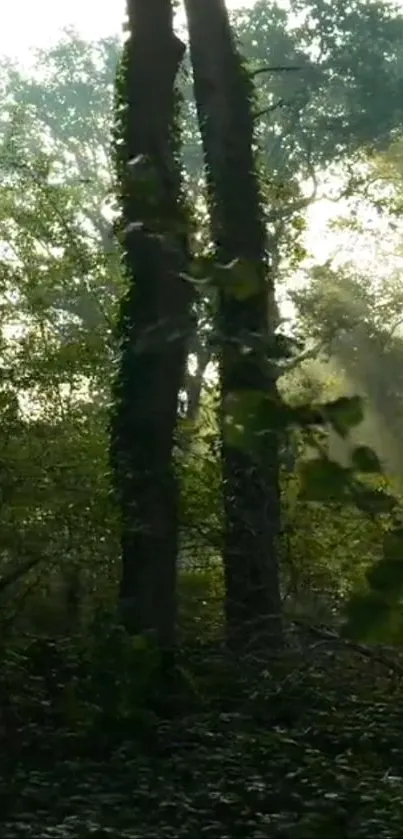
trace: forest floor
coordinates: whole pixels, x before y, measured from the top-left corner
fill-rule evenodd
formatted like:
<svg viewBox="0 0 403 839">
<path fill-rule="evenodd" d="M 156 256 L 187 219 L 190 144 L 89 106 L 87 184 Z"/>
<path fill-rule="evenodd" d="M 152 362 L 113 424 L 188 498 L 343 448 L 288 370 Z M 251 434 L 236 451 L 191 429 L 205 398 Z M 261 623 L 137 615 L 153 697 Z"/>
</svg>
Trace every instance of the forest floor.
<svg viewBox="0 0 403 839">
<path fill-rule="evenodd" d="M 336 649 L 324 646 L 257 672 L 245 666 L 236 687 L 229 672 L 207 658 L 184 671 L 186 680 L 193 685 L 185 702 L 168 715 L 139 705 L 129 713 L 96 703 L 92 693 L 87 703 L 76 701 L 73 723 L 71 678 L 60 677 L 58 713 L 40 678 L 31 672 L 31 694 L 20 698 L 19 711 L 14 670 L 13 708 L 3 715 L 2 751 L 0 765 L 1 803 L 1 839 L 82 839 L 89 837 L 148 839 L 326 839 L 401 839 L 403 832 L 403 674 L 399 662 L 362 656 L 347 648 Z M 71 717 L 60 712 L 62 695 Z"/>
</svg>

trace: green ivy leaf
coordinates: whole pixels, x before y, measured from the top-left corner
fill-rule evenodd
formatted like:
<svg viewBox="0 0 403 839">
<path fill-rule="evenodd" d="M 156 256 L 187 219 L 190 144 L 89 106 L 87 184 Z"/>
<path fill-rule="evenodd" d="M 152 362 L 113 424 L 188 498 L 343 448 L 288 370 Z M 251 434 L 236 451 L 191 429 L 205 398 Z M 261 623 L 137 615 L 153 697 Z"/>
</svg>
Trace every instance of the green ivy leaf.
<svg viewBox="0 0 403 839">
<path fill-rule="evenodd" d="M 288 408 L 289 415 L 288 420 L 289 423 L 305 428 L 315 425 L 319 426 L 323 426 L 326 422 L 323 412 L 319 406 L 308 403 Z"/>
<path fill-rule="evenodd" d="M 226 415 L 231 417 L 232 421 L 245 425 L 251 422 L 254 418 L 263 401 L 267 399 L 266 393 L 260 390 L 246 389 L 239 389 L 231 392 L 226 395 L 224 402 L 224 410 Z"/>
<path fill-rule="evenodd" d="M 357 446 L 352 453 L 352 467 L 359 472 L 370 474 L 382 474 L 382 466 L 378 457 L 374 451 L 370 447 L 364 446 Z"/>
<path fill-rule="evenodd" d="M 371 590 L 367 592 L 353 595 L 350 599 L 347 608 L 347 621 L 341 633 L 347 637 L 369 641 L 388 641 L 393 633 L 393 619 L 400 600 L 403 587 L 403 527 L 399 525 L 385 534 L 383 548 L 383 558 L 377 562 L 368 570 L 366 577 Z"/>
<path fill-rule="evenodd" d="M 363 403 L 360 396 L 354 396 L 352 397 L 341 397 L 333 402 L 328 403 L 322 407 L 323 412 L 326 419 L 340 436 L 346 437 L 349 431 L 361 423 L 364 417 L 363 407 Z"/>
<path fill-rule="evenodd" d="M 244 448 L 251 451 L 264 445 L 264 439 L 267 432 L 283 429 L 287 423 L 290 409 L 282 403 L 281 399 L 273 398 L 263 390 L 241 389 L 228 394 L 224 401 L 224 432 L 226 441 L 231 445 Z"/>
<path fill-rule="evenodd" d="M 219 265 L 216 270 L 217 282 L 224 293 L 240 302 L 243 302 L 257 294 L 261 288 L 262 284 L 262 275 L 260 266 L 249 260 L 236 259 L 226 265 Z"/>
<path fill-rule="evenodd" d="M 383 542 L 383 555 L 385 559 L 403 559 L 403 526 L 399 525 L 386 533 Z"/>
<path fill-rule="evenodd" d="M 341 630 L 341 634 L 346 637 L 356 640 L 374 641 L 378 639 L 384 628 L 388 625 L 391 614 L 391 610 L 390 605 L 378 592 L 370 592 L 362 594 L 355 594 L 350 599 L 347 608 L 347 620 Z"/>
<path fill-rule="evenodd" d="M 264 391 L 256 390 L 245 390 L 234 391 L 228 394 L 224 401 L 224 417 L 223 428 L 225 440 L 228 444 L 237 448 L 247 449 L 254 445 L 253 437 L 260 431 L 261 418 L 259 414 L 262 405 L 267 399 L 267 395 Z"/>
<path fill-rule="evenodd" d="M 401 592 L 403 588 L 403 556 L 401 553 L 401 558 L 383 559 L 377 562 L 367 571 L 366 576 L 368 583 L 372 588 L 385 596 L 391 602 L 399 601 Z M 401 542 L 401 550 L 403 545 Z"/>
<path fill-rule="evenodd" d="M 206 256 L 195 257 L 190 264 L 189 273 L 186 277 L 197 284 L 207 285 L 212 281 L 214 274 L 217 269 L 216 258 L 214 254 L 210 254 Z"/>
<path fill-rule="evenodd" d="M 245 429 L 243 425 L 234 422 L 229 418 L 225 418 L 223 425 L 223 435 L 224 441 L 228 446 L 246 451 L 248 448 L 247 436 L 245 433 Z"/>
<path fill-rule="evenodd" d="M 364 512 L 378 515 L 391 513 L 394 509 L 396 505 L 396 499 L 391 495 L 381 489 L 372 489 L 366 488 L 360 485 L 356 484 L 355 487 L 354 499 L 357 507 Z"/>
<path fill-rule="evenodd" d="M 150 649 L 150 642 L 146 635 L 137 634 L 133 636 L 130 640 L 130 645 L 132 650 L 136 652 L 142 652 Z"/>
<path fill-rule="evenodd" d="M 329 501 L 337 502 L 350 500 L 349 487 L 349 482 L 351 473 L 349 469 L 343 467 L 336 462 L 325 458 L 318 458 L 318 459 L 307 461 L 301 464 L 299 471 L 300 479 L 300 497 L 307 501 L 314 501 L 318 502 Z"/>
</svg>

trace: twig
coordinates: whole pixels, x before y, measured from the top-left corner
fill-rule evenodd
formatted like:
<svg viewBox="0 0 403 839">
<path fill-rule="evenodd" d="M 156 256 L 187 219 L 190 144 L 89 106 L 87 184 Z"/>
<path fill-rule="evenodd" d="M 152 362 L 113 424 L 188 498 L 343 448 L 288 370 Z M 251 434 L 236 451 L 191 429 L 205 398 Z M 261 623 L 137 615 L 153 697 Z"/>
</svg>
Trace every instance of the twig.
<svg viewBox="0 0 403 839">
<path fill-rule="evenodd" d="M 271 105 L 266 107 L 259 110 L 253 114 L 253 119 L 256 120 L 267 114 L 268 114 L 280 108 L 286 107 L 287 105 L 286 101 L 282 97 L 278 101 Z"/>
<path fill-rule="evenodd" d="M 249 72 L 249 75 L 253 78 L 258 75 L 267 72 L 289 72 L 300 71 L 308 68 L 303 66 L 289 65 L 279 65 L 275 66 L 265 65 L 260 67 L 255 70 Z"/>
<path fill-rule="evenodd" d="M 292 617 L 292 623 L 303 628 L 307 631 L 323 639 L 317 643 L 312 645 L 309 649 L 314 649 L 322 643 L 335 643 L 353 650 L 370 659 L 377 661 L 386 667 L 393 670 L 403 677 L 403 667 L 397 663 L 387 658 L 384 654 L 373 648 L 364 644 L 346 638 L 342 638 L 339 634 L 331 630 L 307 624 L 303 620 Z"/>
<path fill-rule="evenodd" d="M 33 558 L 29 558 L 19 564 L 9 572 L 4 574 L 0 578 L 0 594 L 2 594 L 7 588 L 11 586 L 42 561 L 42 557 L 37 557 Z"/>
<path fill-rule="evenodd" d="M 282 374 L 288 373 L 300 364 L 306 360 L 309 360 L 316 357 L 325 347 L 325 342 L 319 341 L 314 346 L 310 348 L 305 350 L 289 362 L 284 364 L 281 369 Z"/>
</svg>

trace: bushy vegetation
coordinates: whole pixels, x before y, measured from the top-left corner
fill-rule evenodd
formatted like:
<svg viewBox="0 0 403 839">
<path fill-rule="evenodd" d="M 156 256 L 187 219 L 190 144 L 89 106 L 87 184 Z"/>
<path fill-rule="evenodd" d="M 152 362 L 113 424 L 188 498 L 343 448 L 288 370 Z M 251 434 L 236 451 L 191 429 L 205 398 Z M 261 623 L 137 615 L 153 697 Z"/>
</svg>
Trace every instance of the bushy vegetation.
<svg viewBox="0 0 403 839">
<path fill-rule="evenodd" d="M 206 835 L 269 837 L 369 837 L 375 834 L 386 839 L 401 836 L 402 798 L 400 728 L 403 671 L 398 656 L 386 652 L 377 660 L 308 631 L 302 647 L 297 647 L 263 669 L 252 662 L 231 661 L 211 645 L 210 613 L 207 606 L 207 622 L 197 624 L 199 647 L 183 645 L 175 685 L 163 696 L 158 674 L 157 653 L 137 638 L 129 639 L 103 619 L 83 638 L 51 640 L 35 637 L 20 639 L 2 656 L 2 744 L 6 759 L 2 764 L 2 828 L 4 836 L 67 836 L 188 837 L 202 828 Z"/>
</svg>

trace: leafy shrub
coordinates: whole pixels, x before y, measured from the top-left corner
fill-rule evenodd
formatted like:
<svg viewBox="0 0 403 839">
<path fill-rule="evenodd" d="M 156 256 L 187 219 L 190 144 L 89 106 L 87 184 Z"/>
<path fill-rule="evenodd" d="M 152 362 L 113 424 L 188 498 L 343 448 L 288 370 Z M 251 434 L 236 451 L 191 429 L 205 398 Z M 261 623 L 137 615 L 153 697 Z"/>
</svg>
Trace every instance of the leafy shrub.
<svg viewBox="0 0 403 839">
<path fill-rule="evenodd" d="M 189 635 L 200 638 L 200 640 L 209 640 L 219 637 L 223 630 L 224 612 L 224 580 L 222 567 L 218 564 L 202 570 L 184 570 L 180 572 L 178 589 L 179 601 L 179 623 L 181 632 L 185 635 Z"/>
</svg>

